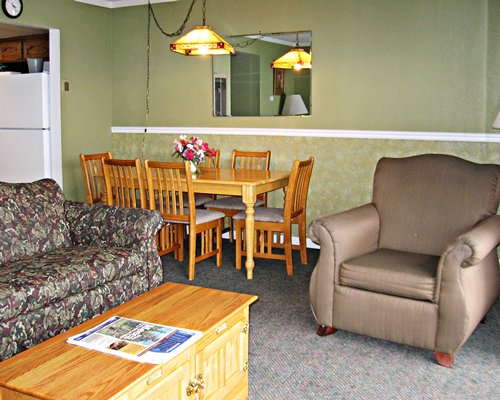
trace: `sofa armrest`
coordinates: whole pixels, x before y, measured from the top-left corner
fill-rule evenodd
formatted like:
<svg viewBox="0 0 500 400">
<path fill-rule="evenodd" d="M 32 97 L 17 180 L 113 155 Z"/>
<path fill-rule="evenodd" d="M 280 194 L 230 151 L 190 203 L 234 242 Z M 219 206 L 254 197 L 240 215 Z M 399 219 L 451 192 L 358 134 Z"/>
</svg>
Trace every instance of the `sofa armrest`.
<svg viewBox="0 0 500 400">
<path fill-rule="evenodd" d="M 65 216 L 70 228 L 71 238 L 73 245 L 104 245 L 122 247 L 130 247 L 139 252 L 145 261 L 146 265 L 146 271 L 150 288 L 159 285 L 162 280 L 161 262 L 159 258 L 155 238 L 156 234 L 163 224 L 161 214 L 157 211 L 107 206 L 103 204 L 90 205 L 85 203 L 70 201 L 65 201 Z"/>
<path fill-rule="evenodd" d="M 69 224 L 72 242 L 76 245 L 107 244 L 124 247 L 133 246 L 140 246 L 141 242 L 155 235 L 161 227 L 163 223 L 161 216 L 158 211 L 108 206 L 100 203 L 93 205 L 72 201 L 65 201 L 65 207 L 66 219 Z"/>
<path fill-rule="evenodd" d="M 378 248 L 379 230 L 380 222 L 378 212 L 373 204 L 367 204 L 357 208 L 314 220 L 309 226 L 308 231 L 309 235 L 315 243 L 321 246 L 319 258 L 311 277 L 309 292 L 310 303 L 317 322 L 322 325 L 332 326 L 334 286 L 335 282 L 339 282 L 339 267 L 342 262 L 356 256 L 374 251 Z"/>
</svg>

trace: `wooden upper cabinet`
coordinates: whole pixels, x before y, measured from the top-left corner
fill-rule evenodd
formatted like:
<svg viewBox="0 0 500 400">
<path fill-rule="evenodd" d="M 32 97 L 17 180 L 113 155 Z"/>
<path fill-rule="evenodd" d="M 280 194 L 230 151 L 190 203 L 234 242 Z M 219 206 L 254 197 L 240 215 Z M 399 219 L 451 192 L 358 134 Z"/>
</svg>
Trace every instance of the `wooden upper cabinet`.
<svg viewBox="0 0 500 400">
<path fill-rule="evenodd" d="M 49 37 L 48 33 L 43 35 L 39 35 L 16 37 L 0 40 L 0 62 L 19 62 L 24 61 L 28 58 L 42 58 L 49 61 Z"/>
<path fill-rule="evenodd" d="M 18 61 L 22 59 L 22 46 L 20 41 L 2 41 L 0 44 L 0 62 L 11 62 Z"/>
<path fill-rule="evenodd" d="M 48 36 L 43 36 L 41 37 L 35 37 L 23 40 L 23 58 L 27 59 L 28 58 L 40 58 L 49 59 L 49 40 Z"/>
</svg>

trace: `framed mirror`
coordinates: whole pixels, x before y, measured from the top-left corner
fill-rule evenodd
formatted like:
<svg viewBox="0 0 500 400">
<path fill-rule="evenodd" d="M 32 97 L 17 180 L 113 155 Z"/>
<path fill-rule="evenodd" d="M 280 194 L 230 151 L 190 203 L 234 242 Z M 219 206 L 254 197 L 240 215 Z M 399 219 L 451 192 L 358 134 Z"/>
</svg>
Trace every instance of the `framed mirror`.
<svg viewBox="0 0 500 400">
<path fill-rule="evenodd" d="M 217 117 L 246 116 L 274 116 L 311 115 L 311 75 L 312 33 L 307 31 L 239 35 L 226 38 L 235 48 L 237 54 L 213 57 L 213 115 Z M 304 54 L 309 60 L 309 64 L 300 62 L 292 67 L 289 63 L 286 68 L 273 68 L 272 64 L 289 52 L 302 48 Z"/>
</svg>

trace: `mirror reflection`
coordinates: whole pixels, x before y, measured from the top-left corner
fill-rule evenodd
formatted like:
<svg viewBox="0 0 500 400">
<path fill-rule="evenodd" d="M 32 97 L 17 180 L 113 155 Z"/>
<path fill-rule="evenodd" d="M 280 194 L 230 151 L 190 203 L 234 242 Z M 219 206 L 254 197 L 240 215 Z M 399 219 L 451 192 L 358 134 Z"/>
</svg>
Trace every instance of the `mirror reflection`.
<svg viewBox="0 0 500 400">
<path fill-rule="evenodd" d="M 311 63 L 312 35 L 310 31 L 239 35 L 226 38 L 235 48 L 237 54 L 213 57 L 213 115 L 219 117 L 238 116 L 258 116 L 311 115 Z M 287 68 L 273 68 L 272 63 L 276 66 L 284 66 Z"/>
</svg>

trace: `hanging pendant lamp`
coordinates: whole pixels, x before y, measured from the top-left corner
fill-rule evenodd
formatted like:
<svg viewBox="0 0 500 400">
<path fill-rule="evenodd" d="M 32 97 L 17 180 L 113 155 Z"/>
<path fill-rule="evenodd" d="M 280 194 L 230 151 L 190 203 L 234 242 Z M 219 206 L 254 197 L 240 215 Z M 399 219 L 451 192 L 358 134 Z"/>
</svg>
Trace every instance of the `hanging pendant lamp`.
<svg viewBox="0 0 500 400">
<path fill-rule="evenodd" d="M 297 34 L 295 47 L 271 63 L 271 68 L 292 69 L 298 70 L 303 69 L 312 69 L 312 55 L 299 47 L 298 31 Z"/>
<path fill-rule="evenodd" d="M 232 45 L 231 45 L 215 32 L 206 23 L 205 12 L 206 14 L 206 0 L 203 0 L 203 4 L 202 15 L 203 15 L 202 26 L 196 26 L 193 30 L 189 32 L 170 44 L 170 50 L 187 56 L 202 55 L 226 55 L 236 53 Z"/>
</svg>

